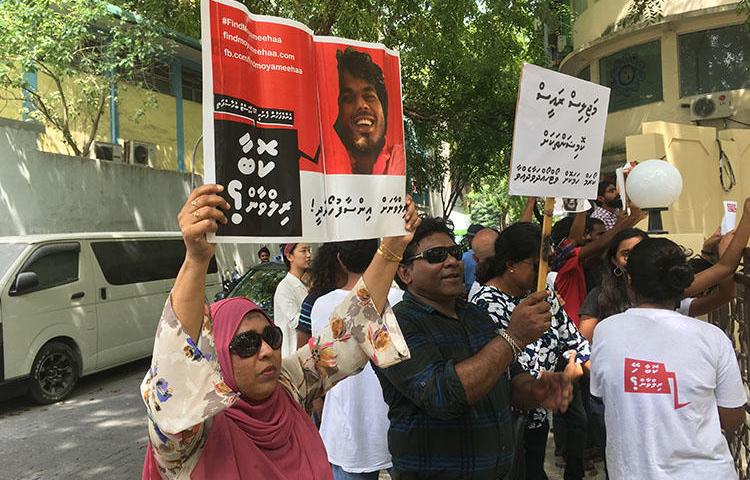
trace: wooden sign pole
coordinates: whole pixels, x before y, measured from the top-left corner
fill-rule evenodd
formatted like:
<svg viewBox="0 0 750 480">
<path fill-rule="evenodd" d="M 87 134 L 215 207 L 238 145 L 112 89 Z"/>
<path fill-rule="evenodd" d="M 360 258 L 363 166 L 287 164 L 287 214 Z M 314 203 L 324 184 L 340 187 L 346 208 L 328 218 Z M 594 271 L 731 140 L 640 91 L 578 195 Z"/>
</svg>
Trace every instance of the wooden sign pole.
<svg viewBox="0 0 750 480">
<path fill-rule="evenodd" d="M 546 289 L 546 280 L 549 269 L 548 261 L 549 259 L 549 238 L 551 233 L 552 223 L 552 215 L 555 203 L 555 199 L 552 197 L 546 197 L 544 204 L 543 219 L 541 239 L 537 285 L 537 291 L 541 291 Z"/>
</svg>

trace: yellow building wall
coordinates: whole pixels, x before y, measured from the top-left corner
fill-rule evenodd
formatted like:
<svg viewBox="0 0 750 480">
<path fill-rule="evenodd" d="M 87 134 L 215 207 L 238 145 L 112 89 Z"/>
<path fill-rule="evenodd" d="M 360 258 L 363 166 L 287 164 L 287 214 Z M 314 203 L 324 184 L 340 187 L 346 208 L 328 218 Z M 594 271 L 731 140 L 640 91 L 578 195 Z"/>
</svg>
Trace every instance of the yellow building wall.
<svg viewBox="0 0 750 480">
<path fill-rule="evenodd" d="M 689 104 L 692 97 L 680 97 L 678 35 L 742 23 L 745 19 L 738 15 L 734 8 L 726 7 L 737 3 L 723 0 L 707 1 L 703 0 L 683 1 L 672 0 L 664 2 L 665 22 L 655 25 L 637 26 L 600 38 L 603 31 L 615 20 L 626 14 L 631 2 L 620 0 L 589 0 L 589 7 L 576 20 L 574 26 L 574 43 L 577 49 L 564 60 L 559 69 L 564 73 L 575 75 L 588 65 L 591 69 L 591 81 L 601 83 L 599 61 L 603 58 L 629 47 L 659 39 L 661 47 L 662 77 L 662 101 L 634 107 L 609 113 L 605 133 L 605 149 L 623 144 L 627 136 L 641 134 L 641 124 L 645 122 L 662 121 L 691 125 L 689 108 L 684 108 L 682 104 Z M 731 91 L 736 119 L 750 124 L 750 88 Z M 723 120 L 703 120 L 701 124 L 719 129 L 726 128 Z"/>
<path fill-rule="evenodd" d="M 20 98 L 20 92 L 14 92 L 4 89 L 0 89 L 0 117 L 16 120 L 22 120 L 22 116 L 23 100 L 12 100 L 9 98 Z"/>
<path fill-rule="evenodd" d="M 588 0 L 586 9 L 576 17 L 573 30 L 573 46 L 574 50 L 592 42 L 599 40 L 604 33 L 627 15 L 634 1 L 631 0 Z M 664 17 L 683 14 L 694 11 L 699 10 L 737 4 L 737 0 L 665 0 L 662 13 Z"/>
<path fill-rule="evenodd" d="M 166 170 L 177 170 L 176 115 L 176 102 L 174 97 L 156 92 L 148 92 L 136 87 L 129 86 L 120 89 L 118 93 L 119 105 L 119 116 L 120 136 L 123 141 L 136 141 L 150 143 L 156 145 L 156 158 L 153 164 L 154 168 Z M 148 108 L 140 118 L 136 118 L 136 114 L 141 107 L 147 95 L 155 95 L 156 103 L 155 108 Z"/>
<path fill-rule="evenodd" d="M 45 133 L 39 136 L 39 146 L 40 150 L 52 153 L 59 153 L 69 155 L 74 153 L 64 140 L 62 133 L 46 124 Z M 82 145 L 85 140 L 89 136 L 91 124 L 87 121 L 90 119 L 81 117 L 81 119 L 72 119 L 70 123 L 71 134 L 78 145 Z M 109 119 L 108 102 L 105 102 L 105 110 L 99 121 L 97 132 L 95 140 L 109 142 Z M 49 77 L 39 72 L 37 79 L 37 89 L 42 96 L 58 91 L 51 77 Z M 79 93 L 75 87 L 76 82 L 68 82 L 65 86 L 65 95 L 69 98 L 75 98 Z"/>
<path fill-rule="evenodd" d="M 185 171 L 188 172 L 194 171 L 197 175 L 203 176 L 203 144 L 199 145 L 197 149 L 195 149 L 196 144 L 202 135 L 202 104 L 190 101 L 183 101 L 184 123 L 185 153 Z M 193 159 L 192 157 L 193 151 L 195 151 L 196 159 L 195 169 L 191 171 Z"/>
<path fill-rule="evenodd" d="M 44 133 L 39 136 L 38 142 L 38 146 L 40 150 L 52 153 L 58 153 L 72 155 L 73 151 L 65 142 L 61 133 L 47 125 Z M 6 101 L 4 100 L 0 102 L 0 117 L 16 120 L 22 120 L 23 101 Z M 51 78 L 41 73 L 37 74 L 37 87 L 40 94 L 46 95 L 57 90 Z M 78 144 L 82 144 L 85 137 L 84 123 L 73 119 L 71 121 L 71 128 L 73 137 Z M 107 138 L 101 137 L 102 132 L 109 132 L 109 119 L 108 110 L 106 110 L 99 123 L 97 139 L 99 140 L 108 141 Z M 75 83 L 71 83 L 65 91 L 66 97 L 73 98 L 77 93 L 75 87 Z M 20 93 L 12 95 L 20 95 Z"/>
<path fill-rule="evenodd" d="M 662 215 L 665 230 L 675 234 L 699 234 L 705 237 L 714 232 L 723 220 L 723 200 L 736 200 L 741 205 L 745 198 L 750 195 L 750 167 L 746 166 L 750 161 L 750 130 L 724 130 L 719 133 L 718 138 L 733 167 L 737 182 L 730 192 L 723 191 L 719 178 L 719 147 L 716 128 L 704 127 L 659 121 L 643 123 L 643 134 L 627 137 L 627 157 L 629 162 L 663 157 L 680 171 L 683 181 L 683 188 L 680 197 Z"/>
<path fill-rule="evenodd" d="M 153 168 L 167 170 L 178 170 L 176 123 L 176 99 L 172 96 L 146 90 L 130 85 L 121 85 L 118 89 L 118 99 L 120 144 L 133 140 L 156 145 L 156 157 Z M 202 106 L 197 102 L 183 101 L 185 144 L 185 171 L 191 172 L 192 150 L 202 133 Z M 65 142 L 61 133 L 47 125 L 45 133 L 39 136 L 38 147 L 44 152 L 72 155 L 73 151 Z M 0 117 L 21 120 L 23 102 L 2 100 L 0 104 Z M 95 140 L 103 142 L 110 142 L 110 118 L 109 101 L 104 106 L 104 113 L 100 119 Z M 71 124 L 72 135 L 80 146 L 89 133 L 90 124 L 74 120 Z M 51 78 L 40 73 L 38 77 L 38 89 L 41 94 L 47 94 L 56 90 Z M 139 119 L 136 114 L 148 98 L 155 99 L 156 103 L 153 107 L 145 109 L 145 113 Z M 203 175 L 202 148 L 198 148 L 197 155 L 196 173 Z M 74 98 L 78 93 L 75 88 L 75 83 L 71 82 L 65 93 L 70 98 Z"/>
</svg>

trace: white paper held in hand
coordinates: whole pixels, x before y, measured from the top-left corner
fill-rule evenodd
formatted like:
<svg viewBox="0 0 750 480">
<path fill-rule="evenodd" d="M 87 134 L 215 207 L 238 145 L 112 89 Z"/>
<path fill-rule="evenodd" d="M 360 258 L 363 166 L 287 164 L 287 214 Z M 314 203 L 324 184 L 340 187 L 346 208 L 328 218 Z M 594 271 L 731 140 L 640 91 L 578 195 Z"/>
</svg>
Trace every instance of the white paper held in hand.
<svg viewBox="0 0 750 480">
<path fill-rule="evenodd" d="M 736 225 L 737 203 L 736 201 L 723 201 L 724 210 L 724 214 L 720 230 L 720 234 L 724 235 L 732 230 L 734 230 Z"/>
</svg>

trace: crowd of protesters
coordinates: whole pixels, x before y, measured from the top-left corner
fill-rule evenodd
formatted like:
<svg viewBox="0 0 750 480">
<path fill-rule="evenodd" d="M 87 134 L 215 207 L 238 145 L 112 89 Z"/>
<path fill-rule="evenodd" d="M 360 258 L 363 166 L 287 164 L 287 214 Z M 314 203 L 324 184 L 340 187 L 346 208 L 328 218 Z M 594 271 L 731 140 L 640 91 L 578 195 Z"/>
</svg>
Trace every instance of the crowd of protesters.
<svg viewBox="0 0 750 480">
<path fill-rule="evenodd" d="M 532 221 L 535 199 L 530 198 L 519 221 L 501 230 L 473 224 L 460 245 L 448 220 L 419 216 L 410 198 L 405 202 L 404 236 L 323 244 L 313 253 L 308 243 L 289 243 L 282 248 L 288 273 L 276 290 L 273 318 L 248 299 L 236 297 L 205 305 L 204 280 L 214 249 L 205 236 L 226 221 L 222 186 L 205 185 L 193 191 L 178 216 L 188 253 L 159 323 L 152 364 L 141 387 L 148 414 L 149 445 L 143 479 L 377 479 L 384 470 L 394 479 L 546 479 L 545 454 L 551 428 L 565 479 L 582 479 L 596 457 L 602 458 L 609 479 L 737 478 L 726 438 L 745 422 L 746 396 L 731 341 L 719 328 L 696 318 L 728 303 L 735 295 L 732 277 L 750 237 L 750 199 L 746 200 L 737 230 L 707 239 L 698 258 L 666 238 L 653 238 L 635 227 L 645 216 L 635 205 L 624 211 L 615 184 L 602 181 L 594 211 L 574 213 L 556 222 L 550 238 L 548 289 L 535 292 L 543 243 L 540 226 Z"/>
</svg>

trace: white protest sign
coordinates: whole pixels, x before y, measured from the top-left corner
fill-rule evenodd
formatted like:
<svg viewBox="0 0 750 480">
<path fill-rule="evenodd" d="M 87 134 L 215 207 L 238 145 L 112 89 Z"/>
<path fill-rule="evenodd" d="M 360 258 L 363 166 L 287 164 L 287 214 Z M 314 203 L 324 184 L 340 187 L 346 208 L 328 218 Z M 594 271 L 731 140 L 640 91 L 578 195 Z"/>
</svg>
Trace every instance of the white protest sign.
<svg viewBox="0 0 750 480">
<path fill-rule="evenodd" d="M 730 231 L 735 229 L 736 224 L 737 206 L 737 201 L 723 201 L 724 210 L 724 214 L 720 229 L 720 234 L 724 235 Z"/>
<path fill-rule="evenodd" d="M 509 194 L 544 197 L 585 198 L 596 199 L 610 89 L 593 83 L 530 64 L 524 64 L 521 76 L 514 131 Z"/>
</svg>

